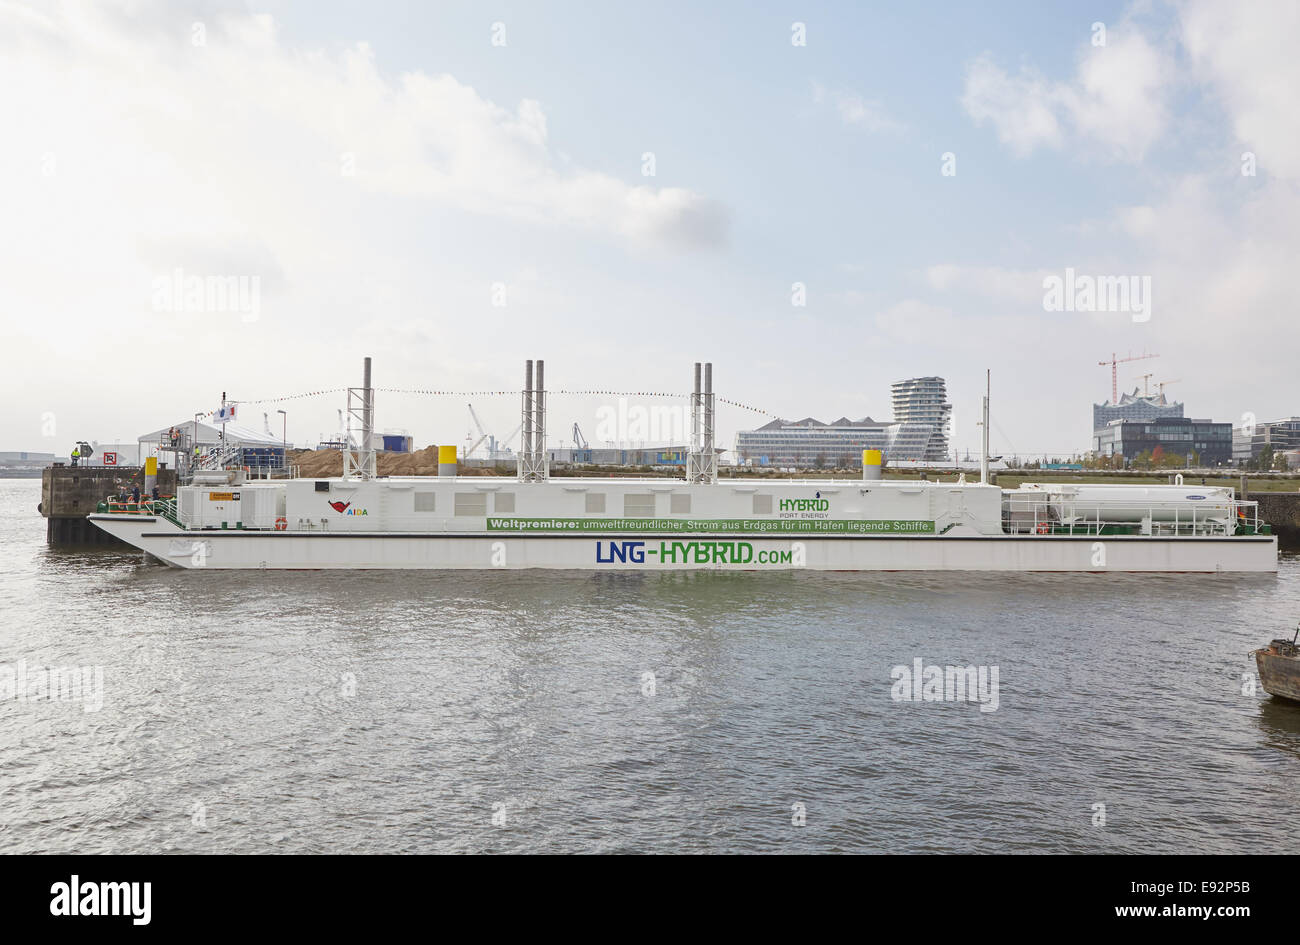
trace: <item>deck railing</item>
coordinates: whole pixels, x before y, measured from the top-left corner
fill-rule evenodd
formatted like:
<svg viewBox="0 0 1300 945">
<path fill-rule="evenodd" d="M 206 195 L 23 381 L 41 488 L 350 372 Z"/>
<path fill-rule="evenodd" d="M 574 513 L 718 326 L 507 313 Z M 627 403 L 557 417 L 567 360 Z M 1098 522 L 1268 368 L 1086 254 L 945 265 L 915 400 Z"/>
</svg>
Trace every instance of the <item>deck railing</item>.
<svg viewBox="0 0 1300 945">
<path fill-rule="evenodd" d="M 1003 527 L 1008 534 L 1070 535 L 1222 536 L 1270 534 L 1271 528 L 1259 519 L 1258 502 L 1229 499 L 1220 501 L 1156 504 L 1147 502 L 1079 501 L 1048 493 L 1032 493 L 1024 495 L 1010 493 L 1003 496 Z"/>
</svg>

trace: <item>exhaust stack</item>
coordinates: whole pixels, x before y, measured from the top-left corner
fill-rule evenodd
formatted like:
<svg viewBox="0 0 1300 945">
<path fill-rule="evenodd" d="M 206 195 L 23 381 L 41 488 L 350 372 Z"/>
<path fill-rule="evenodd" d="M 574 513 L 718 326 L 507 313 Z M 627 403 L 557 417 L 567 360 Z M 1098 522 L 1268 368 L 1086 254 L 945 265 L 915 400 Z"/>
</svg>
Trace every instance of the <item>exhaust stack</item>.
<svg viewBox="0 0 1300 945">
<path fill-rule="evenodd" d="M 522 482 L 540 482 L 549 479 L 549 466 L 545 451 L 545 406 L 544 361 L 537 359 L 535 376 L 533 360 L 527 360 L 526 364 L 524 389 L 522 393 L 522 432 L 521 449 L 518 455 L 518 479 Z"/>
<path fill-rule="evenodd" d="M 710 361 L 703 364 L 703 385 L 701 385 L 701 363 L 694 364 L 694 387 L 691 399 L 692 431 L 686 478 L 688 482 L 717 483 L 717 457 L 714 445 L 714 397 L 712 385 L 712 365 Z"/>
<path fill-rule="evenodd" d="M 347 426 L 345 437 L 343 479 L 357 478 L 367 480 L 376 477 L 376 454 L 373 448 L 373 419 L 374 393 L 372 385 L 371 357 L 365 357 L 363 364 L 363 385 L 359 388 L 347 388 Z M 359 428 L 359 442 L 353 439 L 352 433 L 354 422 Z"/>
</svg>

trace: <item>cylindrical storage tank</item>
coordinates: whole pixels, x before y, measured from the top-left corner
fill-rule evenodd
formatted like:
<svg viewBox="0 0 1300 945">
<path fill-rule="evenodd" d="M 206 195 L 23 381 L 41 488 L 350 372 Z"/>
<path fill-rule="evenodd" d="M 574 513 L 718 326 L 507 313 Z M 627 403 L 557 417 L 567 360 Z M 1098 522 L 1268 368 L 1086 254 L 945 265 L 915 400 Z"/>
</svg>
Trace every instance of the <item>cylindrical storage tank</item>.
<svg viewBox="0 0 1300 945">
<path fill-rule="evenodd" d="M 882 476 L 883 455 L 882 451 L 873 449 L 863 449 L 862 456 L 863 480 L 880 480 Z"/>
<path fill-rule="evenodd" d="M 438 450 L 438 475 L 453 477 L 457 475 L 458 468 L 457 463 L 457 447 L 453 445 L 439 445 Z"/>
<path fill-rule="evenodd" d="M 1157 522 L 1177 521 L 1191 523 L 1194 514 L 1198 521 L 1231 519 L 1233 512 L 1232 491 L 1225 487 L 1199 486 L 1081 484 L 1077 486 L 1062 486 L 1052 490 L 1051 501 L 1061 521 L 1099 518 L 1103 521 L 1120 522 L 1139 522 L 1148 517 Z"/>
</svg>

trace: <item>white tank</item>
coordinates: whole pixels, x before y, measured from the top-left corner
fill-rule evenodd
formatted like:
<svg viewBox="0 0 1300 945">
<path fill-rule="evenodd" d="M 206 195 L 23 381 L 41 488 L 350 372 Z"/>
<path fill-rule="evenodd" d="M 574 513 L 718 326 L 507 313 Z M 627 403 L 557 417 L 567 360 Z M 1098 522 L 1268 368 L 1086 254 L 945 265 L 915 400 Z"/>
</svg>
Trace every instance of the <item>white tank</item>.
<svg viewBox="0 0 1300 945">
<path fill-rule="evenodd" d="M 1226 487 L 1171 485 L 1153 485 L 1091 484 L 1069 485 L 1023 484 L 1012 496 L 1018 498 L 1021 491 L 1031 494 L 1045 494 L 1056 519 L 1062 522 L 1100 520 L 1106 522 L 1141 522 L 1149 516 L 1152 521 L 1190 523 L 1194 515 L 1196 520 L 1229 520 L 1235 513 L 1233 489 Z"/>
</svg>

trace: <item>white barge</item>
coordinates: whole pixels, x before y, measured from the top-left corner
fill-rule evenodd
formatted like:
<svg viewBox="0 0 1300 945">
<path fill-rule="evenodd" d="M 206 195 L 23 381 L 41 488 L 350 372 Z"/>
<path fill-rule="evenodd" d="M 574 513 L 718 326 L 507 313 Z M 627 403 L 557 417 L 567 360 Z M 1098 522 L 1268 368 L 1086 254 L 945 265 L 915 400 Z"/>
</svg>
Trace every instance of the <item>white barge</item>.
<svg viewBox="0 0 1300 945">
<path fill-rule="evenodd" d="M 106 505 L 89 517 L 97 526 L 173 567 L 227 569 L 442 569 L 976 571 L 1039 572 L 1276 572 L 1277 540 L 1258 519 L 1256 503 L 1239 501 L 1230 487 L 1026 484 L 1009 491 L 985 482 L 882 480 L 880 454 L 865 450 L 862 480 L 718 479 L 713 437 L 711 365 L 692 396 L 693 440 L 684 479 L 550 478 L 545 451 L 545 395 L 540 361 L 535 382 L 529 361 L 517 478 L 456 476 L 454 448 L 444 448 L 439 477 L 375 477 L 373 451 L 347 449 L 343 477 L 251 481 L 241 469 L 196 470 L 174 499 L 123 509 Z M 361 444 L 369 444 L 374 404 L 367 363 L 366 386 L 349 391 L 361 406 L 349 410 L 362 421 Z"/>
</svg>

